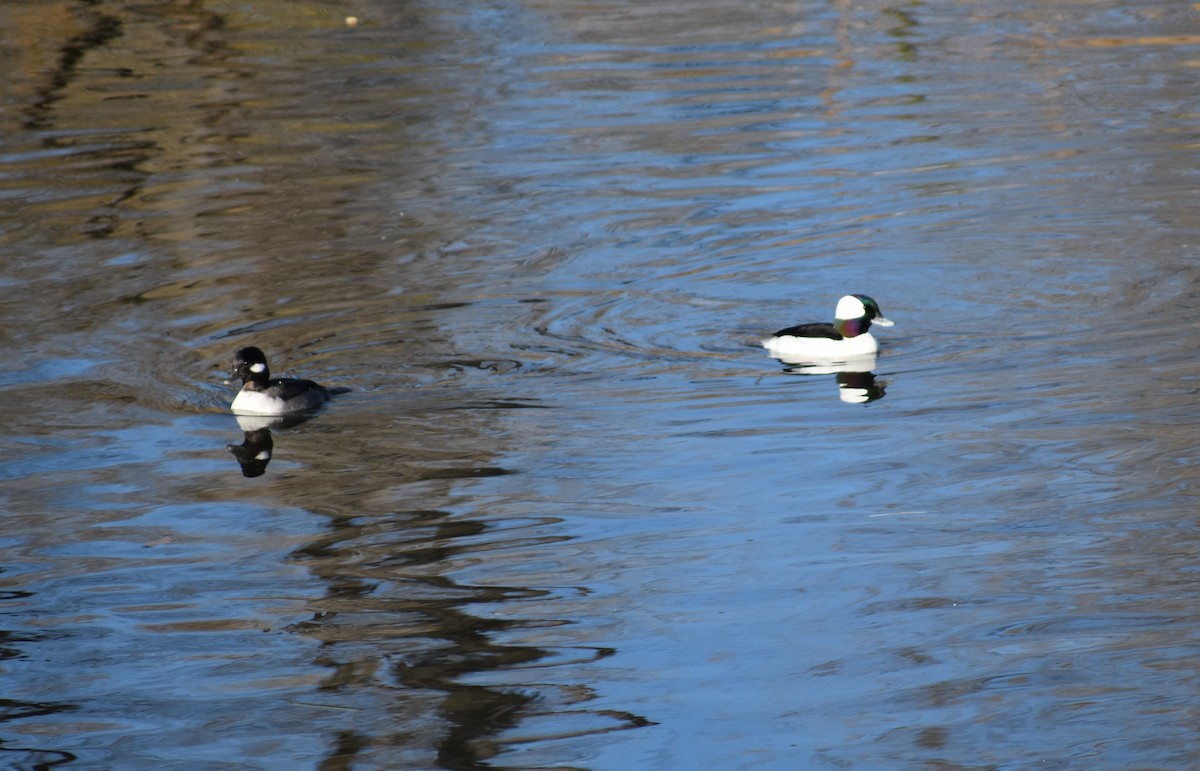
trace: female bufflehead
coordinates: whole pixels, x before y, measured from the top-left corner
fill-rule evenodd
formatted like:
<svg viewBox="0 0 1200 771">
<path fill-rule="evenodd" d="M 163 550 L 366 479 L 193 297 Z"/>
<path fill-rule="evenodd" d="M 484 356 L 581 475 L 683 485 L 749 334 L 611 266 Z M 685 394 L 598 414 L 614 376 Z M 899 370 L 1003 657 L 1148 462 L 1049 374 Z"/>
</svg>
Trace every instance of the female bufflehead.
<svg viewBox="0 0 1200 771">
<path fill-rule="evenodd" d="M 233 377 L 240 378 L 243 384 L 241 389 L 231 405 L 232 412 L 244 415 L 278 415 L 311 409 L 329 400 L 332 392 L 311 380 L 284 378 L 271 380 L 265 355 L 259 348 L 251 346 L 242 349 L 235 355 Z"/>
<path fill-rule="evenodd" d="M 775 357 L 791 363 L 804 362 L 834 362 L 873 356 L 879 347 L 876 340 L 868 331 L 872 323 L 887 327 L 895 323 L 883 317 L 876 301 L 866 295 L 848 295 L 841 298 L 835 309 L 835 323 L 810 323 L 786 328 L 762 340 L 762 345 Z"/>
</svg>

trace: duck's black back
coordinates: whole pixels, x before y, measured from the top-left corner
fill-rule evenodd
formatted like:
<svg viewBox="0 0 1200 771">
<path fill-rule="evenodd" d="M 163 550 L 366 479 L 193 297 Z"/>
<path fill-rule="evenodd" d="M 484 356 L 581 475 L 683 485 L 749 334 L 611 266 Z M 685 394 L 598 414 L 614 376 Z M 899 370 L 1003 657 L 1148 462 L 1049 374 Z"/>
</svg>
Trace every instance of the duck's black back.
<svg viewBox="0 0 1200 771">
<path fill-rule="evenodd" d="M 844 339 L 833 324 L 827 323 L 807 323 L 786 328 L 775 333 L 775 337 L 789 336 L 805 338 L 826 338 L 834 340 L 840 340 Z"/>
</svg>

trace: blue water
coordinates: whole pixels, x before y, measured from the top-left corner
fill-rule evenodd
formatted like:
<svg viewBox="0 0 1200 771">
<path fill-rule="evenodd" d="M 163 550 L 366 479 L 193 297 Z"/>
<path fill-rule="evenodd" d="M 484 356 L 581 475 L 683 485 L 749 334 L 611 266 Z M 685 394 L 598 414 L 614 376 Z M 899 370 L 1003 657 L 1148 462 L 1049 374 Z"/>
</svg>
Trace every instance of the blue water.
<svg viewBox="0 0 1200 771">
<path fill-rule="evenodd" d="M 1195 447 L 1197 301 L 1194 8 L 1172 3 L 626 3 L 584 3 L 169 6 L 1 4 L 0 276 L 7 431 L 0 442 L 2 762 L 21 768 L 1190 768 L 1200 755 L 1194 729 Z M 874 401 L 849 404 L 836 375 L 789 371 L 757 345 L 763 335 L 798 321 L 826 321 L 845 292 L 870 293 L 897 326 L 881 330 Z M 249 343 L 266 349 L 274 371 L 350 389 L 312 419 L 259 432 L 228 414 L 232 353 Z M 230 447 L 264 453 L 270 461 L 243 470 Z"/>
</svg>

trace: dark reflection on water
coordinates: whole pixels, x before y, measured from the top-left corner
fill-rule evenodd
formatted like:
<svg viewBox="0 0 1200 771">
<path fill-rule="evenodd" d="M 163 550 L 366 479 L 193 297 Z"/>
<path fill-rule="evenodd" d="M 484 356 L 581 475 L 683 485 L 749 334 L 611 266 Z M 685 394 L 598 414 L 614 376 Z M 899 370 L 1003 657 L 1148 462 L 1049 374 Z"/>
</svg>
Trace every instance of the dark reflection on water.
<svg viewBox="0 0 1200 771">
<path fill-rule="evenodd" d="M 250 478 L 260 476 L 264 473 L 272 457 L 274 443 L 270 428 L 264 427 L 245 431 L 242 443 L 237 445 L 229 444 L 228 448 L 237 460 L 244 476 Z"/>
<path fill-rule="evenodd" d="M 480 742 L 518 722 L 521 710 L 532 702 L 532 696 L 458 684 L 461 677 L 478 672 L 531 664 L 546 656 L 536 648 L 495 645 L 490 637 L 514 624 L 463 612 L 463 607 L 535 598 L 538 594 L 519 587 L 468 587 L 440 577 L 418 578 L 421 590 L 389 603 L 375 596 L 375 585 L 362 580 L 365 575 L 394 571 L 417 572 L 454 556 L 458 550 L 446 545 L 478 537 L 488 529 L 479 522 L 456 522 L 444 512 L 413 512 L 404 518 L 404 529 L 424 534 L 424 538 L 413 536 L 396 545 L 402 554 L 354 566 L 354 570 L 342 575 L 325 573 L 323 567 L 341 562 L 340 546 L 353 544 L 357 535 L 351 527 L 344 544 L 335 539 L 302 548 L 299 558 L 314 562 L 315 572 L 328 582 L 331 594 L 325 599 L 340 610 L 297 625 L 296 629 L 332 644 L 347 638 L 360 642 L 371 638 L 370 621 L 354 619 L 358 614 L 394 614 L 395 619 L 406 619 L 403 628 L 423 629 L 430 639 L 409 651 L 391 665 L 388 675 L 399 688 L 446 694 L 434 709 L 447 724 L 445 736 L 438 740 L 435 753 L 441 767 L 469 767 L 492 755 Z M 332 691 L 358 683 L 357 662 L 346 665 L 333 653 L 317 660 L 335 671 L 322 688 Z M 339 737 L 339 751 L 352 757 L 375 743 L 376 737 L 346 733 Z M 394 635 L 401 630 L 390 625 L 383 637 Z"/>
<path fill-rule="evenodd" d="M 1051 3 L 540 2 L 508 3 L 0 4 L 0 295 L 6 432 L 0 440 L 3 761 L 22 767 L 604 768 L 1187 767 L 1195 765 L 1195 436 L 1196 212 L 1194 10 L 1185 4 Z M 821 312 L 845 292 L 870 292 L 897 318 L 876 363 L 857 370 L 780 369 L 755 343 L 766 332 Z M 220 381 L 235 349 L 259 344 L 279 371 L 350 389 L 318 414 L 276 425 L 243 426 L 226 411 L 234 390 Z"/>
</svg>

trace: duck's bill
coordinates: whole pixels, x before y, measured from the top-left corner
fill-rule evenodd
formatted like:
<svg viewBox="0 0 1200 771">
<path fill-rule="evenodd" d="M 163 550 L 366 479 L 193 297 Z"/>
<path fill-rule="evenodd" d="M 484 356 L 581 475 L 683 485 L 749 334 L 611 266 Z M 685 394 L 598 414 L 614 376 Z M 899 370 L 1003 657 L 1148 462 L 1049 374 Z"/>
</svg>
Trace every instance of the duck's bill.
<svg viewBox="0 0 1200 771">
<path fill-rule="evenodd" d="M 871 320 L 872 324 L 884 327 L 890 327 L 894 325 L 894 322 L 886 318 L 880 316 Z"/>
</svg>

